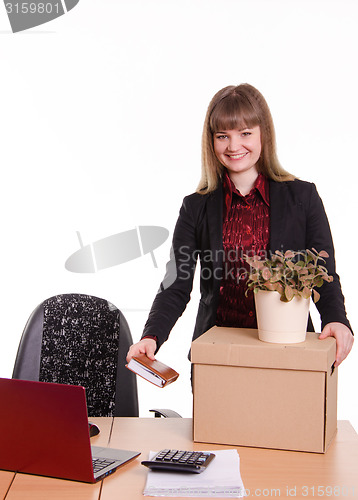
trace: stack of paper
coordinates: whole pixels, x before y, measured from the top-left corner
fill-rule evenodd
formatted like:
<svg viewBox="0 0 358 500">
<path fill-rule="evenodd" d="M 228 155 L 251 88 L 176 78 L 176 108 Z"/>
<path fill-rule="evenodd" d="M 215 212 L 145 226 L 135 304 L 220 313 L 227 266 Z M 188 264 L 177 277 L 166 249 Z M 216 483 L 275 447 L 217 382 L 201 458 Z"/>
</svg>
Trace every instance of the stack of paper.
<svg viewBox="0 0 358 500">
<path fill-rule="evenodd" d="M 143 494 L 147 496 L 188 497 L 210 497 L 233 498 L 241 498 L 245 496 L 245 492 L 240 473 L 240 459 L 236 450 L 216 450 L 212 452 L 217 456 L 214 459 L 202 473 L 188 473 L 148 471 L 148 475 L 146 484 Z M 157 452 L 150 452 L 149 458 L 151 459 Z"/>
</svg>

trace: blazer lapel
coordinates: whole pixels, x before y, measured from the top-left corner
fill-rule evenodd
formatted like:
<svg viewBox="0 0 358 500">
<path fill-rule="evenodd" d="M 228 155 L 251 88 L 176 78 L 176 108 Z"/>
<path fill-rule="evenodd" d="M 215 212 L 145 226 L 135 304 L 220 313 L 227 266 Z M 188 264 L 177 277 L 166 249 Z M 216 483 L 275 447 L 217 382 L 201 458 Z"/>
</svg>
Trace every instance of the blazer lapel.
<svg viewBox="0 0 358 500">
<path fill-rule="evenodd" d="M 217 253 L 216 251 L 222 249 L 222 242 L 223 220 L 223 195 L 221 183 L 216 190 L 209 194 L 207 202 L 207 217 L 209 232 L 209 244 L 210 248 L 213 252 Z M 217 260 L 214 254 L 214 261 Z M 219 252 L 220 256 L 223 252 Z"/>
<path fill-rule="evenodd" d="M 287 227 L 287 202 L 288 198 L 287 193 L 287 185 L 283 182 L 276 182 L 271 180 L 269 181 L 270 203 L 270 249 L 273 253 L 277 250 L 286 250 L 285 246 L 285 238 Z"/>
</svg>

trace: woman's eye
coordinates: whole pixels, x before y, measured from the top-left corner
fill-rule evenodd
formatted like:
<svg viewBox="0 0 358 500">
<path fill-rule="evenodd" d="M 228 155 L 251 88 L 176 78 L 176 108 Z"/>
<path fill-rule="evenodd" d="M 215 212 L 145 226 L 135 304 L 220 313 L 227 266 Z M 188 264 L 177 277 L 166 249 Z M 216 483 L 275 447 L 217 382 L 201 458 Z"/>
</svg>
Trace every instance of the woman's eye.
<svg viewBox="0 0 358 500">
<path fill-rule="evenodd" d="M 251 134 L 251 132 L 243 132 L 242 135 L 245 136 L 250 136 Z"/>
<path fill-rule="evenodd" d="M 218 139 L 224 139 L 228 137 L 225 135 L 220 135 L 215 137 Z"/>
</svg>

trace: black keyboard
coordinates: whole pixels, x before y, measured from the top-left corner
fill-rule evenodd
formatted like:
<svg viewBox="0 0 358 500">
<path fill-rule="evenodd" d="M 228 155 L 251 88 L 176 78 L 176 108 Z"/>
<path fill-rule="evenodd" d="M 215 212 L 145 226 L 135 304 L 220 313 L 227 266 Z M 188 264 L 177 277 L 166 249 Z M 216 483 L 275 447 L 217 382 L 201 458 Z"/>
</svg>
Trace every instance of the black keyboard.
<svg viewBox="0 0 358 500">
<path fill-rule="evenodd" d="M 113 464 L 116 461 L 106 459 L 96 458 L 92 458 L 93 468 L 93 472 L 95 473 L 99 472 L 105 468 Z"/>
<path fill-rule="evenodd" d="M 216 455 L 209 452 L 201 452 L 177 450 L 163 449 L 150 460 L 140 462 L 146 466 L 154 470 L 159 470 L 175 472 L 176 471 L 181 472 L 202 473 Z"/>
</svg>

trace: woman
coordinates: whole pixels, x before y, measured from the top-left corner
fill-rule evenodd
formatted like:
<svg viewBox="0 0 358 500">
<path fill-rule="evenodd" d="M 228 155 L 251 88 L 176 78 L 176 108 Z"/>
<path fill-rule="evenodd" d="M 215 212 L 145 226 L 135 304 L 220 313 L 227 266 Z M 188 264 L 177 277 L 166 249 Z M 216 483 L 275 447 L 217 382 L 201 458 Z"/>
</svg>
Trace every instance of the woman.
<svg viewBox="0 0 358 500">
<path fill-rule="evenodd" d="M 335 270 L 334 249 L 328 222 L 323 205 L 314 185 L 297 179 L 282 168 L 277 160 L 274 128 L 269 108 L 263 96 L 250 84 L 222 88 L 213 98 L 209 106 L 204 125 L 202 144 L 202 176 L 197 191 L 184 199 L 173 236 L 172 257 L 167 267 L 167 273 L 152 306 L 141 341 L 130 347 L 127 359 L 144 352 L 151 359 L 165 340 L 189 301 L 197 259 L 201 260 L 200 283 L 201 297 L 193 337 L 193 341 L 214 325 L 249 328 L 257 328 L 253 294 L 245 295 L 248 270 L 242 256 L 246 253 L 264 254 L 277 251 L 315 249 L 328 251 L 326 266 L 334 281 L 324 284 L 320 290 L 321 298 L 316 304 L 321 316 L 322 332 L 319 339 L 334 336 L 337 342 L 336 367 L 348 356 L 353 344 L 353 335 L 346 314 L 339 278 Z M 307 331 L 313 331 L 313 324 L 309 318 Z"/>
</svg>

